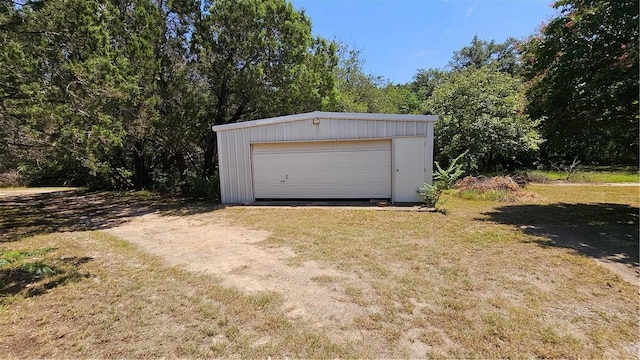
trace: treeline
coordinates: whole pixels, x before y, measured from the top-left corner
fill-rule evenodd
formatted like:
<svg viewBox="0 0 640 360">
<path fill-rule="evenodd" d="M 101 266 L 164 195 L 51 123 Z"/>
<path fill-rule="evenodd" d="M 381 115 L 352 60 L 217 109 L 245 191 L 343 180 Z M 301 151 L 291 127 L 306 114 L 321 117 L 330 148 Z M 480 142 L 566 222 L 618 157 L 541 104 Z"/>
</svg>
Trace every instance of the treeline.
<svg viewBox="0 0 640 360">
<path fill-rule="evenodd" d="M 46 0 L 21 2 L 0 0 L 0 174 L 12 171 L 26 176 L 36 183 L 90 185 L 102 188 L 128 188 L 176 191 L 212 197 L 217 190 L 215 134 L 209 129 L 214 125 L 317 110 L 330 111 L 440 114 L 436 132 L 436 156 L 443 163 L 469 149 L 465 164 L 470 171 L 509 170 L 539 162 L 562 161 L 579 157 L 584 163 L 611 164 L 638 164 L 638 1 L 558 1 L 559 15 L 526 42 L 510 39 L 501 44 L 476 38 L 454 54 L 446 69 L 420 69 L 409 84 L 395 84 L 364 71 L 359 52 L 311 34 L 311 19 L 284 0 Z"/>
</svg>

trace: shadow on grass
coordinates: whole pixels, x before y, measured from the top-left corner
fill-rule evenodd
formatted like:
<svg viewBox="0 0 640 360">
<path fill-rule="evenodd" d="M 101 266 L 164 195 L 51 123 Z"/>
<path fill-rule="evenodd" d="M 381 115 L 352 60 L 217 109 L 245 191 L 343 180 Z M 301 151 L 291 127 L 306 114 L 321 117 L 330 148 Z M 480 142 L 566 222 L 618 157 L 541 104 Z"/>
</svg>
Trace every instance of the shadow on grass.
<svg viewBox="0 0 640 360">
<path fill-rule="evenodd" d="M 19 267 L 4 268 L 0 269 L 0 304 L 2 304 L 4 298 L 19 295 L 26 297 L 31 297 L 41 295 L 54 288 L 67 283 L 77 281 L 90 276 L 90 274 L 83 274 L 78 271 L 79 266 L 94 259 L 90 257 L 70 257 L 57 260 L 58 266 L 50 266 L 40 262 L 41 266 L 47 268 L 47 274 L 43 274 L 23 266 Z"/>
<path fill-rule="evenodd" d="M 541 246 L 550 246 L 568 248 L 573 250 L 577 253 L 585 255 L 607 263 L 617 263 L 623 265 L 632 273 L 638 274 L 639 258 L 639 244 L 638 221 L 640 209 L 629 205 L 608 203 L 578 204 L 555 203 L 546 205 L 534 204 L 511 205 L 499 207 L 490 212 L 482 214 L 487 216 L 484 220 L 518 226 L 526 232 L 544 238 L 536 241 Z"/>
<path fill-rule="evenodd" d="M 0 243 L 14 241 L 24 237 L 42 234 L 65 231 L 78 231 L 107 229 L 127 222 L 130 218 L 151 213 L 180 216 L 206 212 L 216 210 L 218 206 L 206 203 L 199 203 L 176 197 L 163 197 L 152 195 L 142 195 L 137 193 L 115 192 L 90 192 L 79 190 L 32 194 L 22 194 L 0 197 Z"/>
</svg>

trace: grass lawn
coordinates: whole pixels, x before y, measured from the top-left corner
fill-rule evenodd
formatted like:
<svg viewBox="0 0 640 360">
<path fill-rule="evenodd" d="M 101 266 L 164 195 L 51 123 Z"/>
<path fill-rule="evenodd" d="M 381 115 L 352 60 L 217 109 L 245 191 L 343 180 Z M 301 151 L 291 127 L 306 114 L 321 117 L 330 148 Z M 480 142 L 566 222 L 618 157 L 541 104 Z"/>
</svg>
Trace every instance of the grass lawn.
<svg viewBox="0 0 640 360">
<path fill-rule="evenodd" d="M 233 224 L 270 231 L 271 236 L 257 246 L 288 246 L 297 254 L 289 263 L 294 267 L 311 260 L 360 279 L 358 285 L 346 284 L 338 277 L 324 276 L 311 280 L 338 288 L 349 302 L 367 310 L 341 326 L 315 325 L 303 317 L 289 318 L 281 304 L 286 293 L 274 291 L 252 294 L 220 286 L 220 279 L 168 266 L 130 244 L 93 228 L 72 226 L 69 219 L 94 207 L 67 209 L 46 201 L 19 202 L 0 199 L 0 247 L 6 251 L 45 249 L 19 261 L 42 263 L 56 271 L 42 275 L 13 263 L 0 269 L 0 352 L 5 357 L 302 357 L 306 358 L 367 357 L 503 358 L 508 357 L 605 358 L 636 358 L 640 349 L 638 288 L 593 261 L 594 256 L 552 243 L 553 237 L 527 232 L 528 227 L 542 225 L 578 227 L 623 243 L 627 255 L 637 254 L 639 196 L 638 187 L 530 185 L 528 189 L 538 197 L 515 203 L 463 199 L 447 194 L 448 213 L 381 211 L 328 208 L 230 208 L 219 210 Z M 109 195 L 98 205 L 106 211 L 123 210 L 134 199 Z M 136 206 L 151 210 L 159 199 L 135 199 Z M 189 207 L 174 204 L 171 213 L 189 217 Z M 116 226 L 116 222 L 106 222 L 100 226 Z"/>
<path fill-rule="evenodd" d="M 640 183 L 640 172 L 637 170 L 627 169 L 629 170 L 611 170 L 607 171 L 587 170 L 583 170 L 577 171 L 569 176 L 566 172 L 556 171 L 532 171 L 528 172 L 534 180 L 555 181 L 566 181 L 576 183 Z"/>
</svg>

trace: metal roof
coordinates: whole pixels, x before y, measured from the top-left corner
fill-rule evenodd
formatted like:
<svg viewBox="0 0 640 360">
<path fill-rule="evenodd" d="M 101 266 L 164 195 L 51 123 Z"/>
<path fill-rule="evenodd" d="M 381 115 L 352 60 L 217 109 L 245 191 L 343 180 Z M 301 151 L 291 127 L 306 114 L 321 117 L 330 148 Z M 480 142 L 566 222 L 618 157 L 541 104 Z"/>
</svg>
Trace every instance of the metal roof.
<svg viewBox="0 0 640 360">
<path fill-rule="evenodd" d="M 417 115 L 395 114 L 361 113 L 325 112 L 317 111 L 313 112 L 276 117 L 235 123 L 212 126 L 212 130 L 217 132 L 236 129 L 263 126 L 272 124 L 289 122 L 312 119 L 318 118 L 325 119 L 366 120 L 416 121 L 427 122 L 434 122 L 438 120 L 438 116 L 432 115 Z"/>
</svg>

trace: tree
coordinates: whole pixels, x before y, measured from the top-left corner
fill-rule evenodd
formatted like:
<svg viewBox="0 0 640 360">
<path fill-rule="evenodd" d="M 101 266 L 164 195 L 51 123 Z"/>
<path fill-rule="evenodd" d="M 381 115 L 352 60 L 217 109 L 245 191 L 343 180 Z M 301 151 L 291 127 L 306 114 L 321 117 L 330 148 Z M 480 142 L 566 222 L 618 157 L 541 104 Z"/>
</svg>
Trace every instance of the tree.
<svg viewBox="0 0 640 360">
<path fill-rule="evenodd" d="M 204 136 L 201 140 L 204 147 L 204 169 L 206 174 L 213 174 L 216 149 L 215 135 L 210 130 L 211 124 L 224 124 L 264 117 L 289 114 L 295 112 L 317 110 L 332 102 L 331 97 L 335 95 L 333 79 L 330 75 L 336 64 L 335 45 L 312 35 L 310 22 L 304 13 L 295 10 L 290 2 L 283 0 L 221 0 L 207 2 L 208 11 L 192 36 L 199 76 L 204 80 L 208 93 L 207 122 L 198 124 Z"/>
<path fill-rule="evenodd" d="M 404 114 L 419 113 L 421 103 L 414 92 L 406 85 L 394 84 L 383 77 L 365 73 L 364 62 L 360 55 L 360 51 L 342 45 L 339 50 L 339 56 L 340 60 L 334 72 L 338 97 L 336 106 L 331 110 L 345 112 L 376 113 L 400 113 Z"/>
<path fill-rule="evenodd" d="M 115 50 L 109 29 L 115 15 L 114 9 L 109 3 L 103 4 L 97 1 L 63 0 L 52 1 L 30 2 L 20 5 L 3 3 L 4 9 L 13 14 L 12 19 L 20 19 L 3 27 L 5 40 L 12 45 L 2 50 L 11 49 L 13 59 L 3 58 L 1 68 L 6 69 L 15 64 L 19 64 L 18 76 L 7 78 L 4 89 L 15 89 L 4 100 L 2 106 L 7 109 L 3 116 L 9 123 L 14 140 L 18 135 L 19 141 L 13 141 L 12 155 L 17 156 L 22 164 L 38 167 L 49 166 L 49 170 L 78 169 L 76 174 L 67 174 L 71 179 L 76 175 L 85 177 L 110 172 L 110 166 L 104 155 L 114 146 L 120 146 L 124 135 L 122 127 L 113 117 L 125 102 L 128 95 L 136 90 L 130 86 L 127 75 L 128 64 Z M 20 148 L 37 148 L 46 155 L 46 162 L 21 156 Z"/>
<path fill-rule="evenodd" d="M 547 141 L 543 149 L 546 158 L 567 160 L 576 157 L 588 162 L 612 164 L 619 163 L 638 164 L 638 130 L 639 126 L 638 97 L 639 50 L 638 35 L 639 9 L 638 0 L 563 0 L 555 2 L 554 7 L 559 10 L 558 16 L 554 18 L 524 45 L 522 51 L 526 77 L 529 81 L 527 96 L 529 103 L 528 109 L 532 117 L 542 119 L 541 130 Z"/>
<path fill-rule="evenodd" d="M 45 158 L 47 142 L 28 127 L 29 111 L 30 105 L 41 98 L 39 89 L 38 58 L 36 54 L 41 52 L 41 35 L 30 31 L 30 11 L 25 7 L 20 9 L 10 0 L 1 0 L 0 5 L 0 173 L 10 169 L 15 169 L 20 163 L 22 159 L 30 158 L 38 162 Z"/>
<path fill-rule="evenodd" d="M 375 113 L 393 112 L 393 107 L 388 98 L 383 96 L 381 89 L 391 85 L 383 77 L 365 73 L 364 66 L 364 60 L 361 58 L 360 51 L 355 49 L 349 49 L 343 45 L 339 48 L 339 56 L 340 60 L 334 72 L 338 94 L 338 103 L 334 110 L 344 112 Z"/>
<path fill-rule="evenodd" d="M 500 71 L 513 75 L 517 75 L 521 70 L 521 65 L 519 55 L 516 47 L 517 43 L 514 38 L 508 38 L 502 43 L 497 43 L 493 40 L 489 41 L 481 40 L 475 35 L 470 44 L 455 52 L 449 65 L 455 72 L 465 68 L 472 68 L 479 69 L 485 66 L 494 66 Z"/>
<path fill-rule="evenodd" d="M 541 141 L 536 129 L 536 122 L 530 120 L 524 112 L 524 97 L 522 81 L 498 70 L 494 67 L 483 67 L 479 69 L 467 68 L 453 73 L 436 88 L 427 104 L 428 112 L 440 115 L 440 120 L 436 123 L 435 144 L 438 160 L 445 164 L 463 152 L 468 151 L 464 158 L 467 171 L 479 171 L 494 170 L 493 166 L 499 165 L 506 169 L 510 169 L 517 165 L 521 165 L 537 149 Z"/>
<path fill-rule="evenodd" d="M 430 97 L 437 86 L 446 78 L 447 74 L 444 70 L 431 68 L 429 69 L 419 69 L 414 77 L 412 82 L 409 85 L 409 87 L 416 95 L 421 101 L 426 101 Z"/>
</svg>

